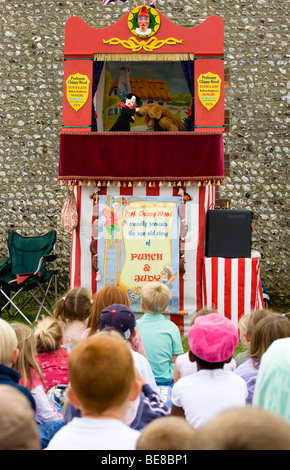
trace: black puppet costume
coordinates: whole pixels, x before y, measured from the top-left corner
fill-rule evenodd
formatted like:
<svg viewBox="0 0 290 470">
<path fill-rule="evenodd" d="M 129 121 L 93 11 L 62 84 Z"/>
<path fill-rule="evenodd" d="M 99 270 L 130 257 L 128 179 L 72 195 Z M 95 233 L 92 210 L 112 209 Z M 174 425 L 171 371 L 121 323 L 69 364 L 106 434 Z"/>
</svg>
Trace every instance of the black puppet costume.
<svg viewBox="0 0 290 470">
<path fill-rule="evenodd" d="M 121 113 L 117 120 L 110 130 L 115 132 L 120 131 L 130 131 L 130 124 L 134 122 L 134 117 L 136 110 L 136 105 L 137 97 L 133 94 L 131 93 L 127 95 L 127 98 L 125 103 L 121 102 L 119 104 L 121 108 Z"/>
</svg>

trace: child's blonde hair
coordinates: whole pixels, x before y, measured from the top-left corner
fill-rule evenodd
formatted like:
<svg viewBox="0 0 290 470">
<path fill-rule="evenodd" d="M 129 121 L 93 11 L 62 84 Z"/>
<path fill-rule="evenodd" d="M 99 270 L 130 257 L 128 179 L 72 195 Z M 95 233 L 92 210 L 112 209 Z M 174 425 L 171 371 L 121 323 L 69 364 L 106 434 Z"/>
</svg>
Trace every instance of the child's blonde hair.
<svg viewBox="0 0 290 470">
<path fill-rule="evenodd" d="M 32 381 L 34 373 L 42 380 L 42 375 L 41 368 L 35 358 L 36 348 L 36 338 L 33 331 L 31 327 L 22 323 L 15 322 L 11 324 L 11 325 L 15 332 L 18 340 L 18 344 L 19 354 L 13 368 L 19 372 L 21 376 L 23 381 L 23 385 L 30 389 L 31 389 L 32 385 Z"/>
<path fill-rule="evenodd" d="M 93 301 L 91 292 L 87 289 L 83 287 L 77 287 L 69 290 L 63 297 L 59 299 L 56 305 L 53 315 L 56 318 L 64 322 L 78 320 L 82 321 L 86 320 L 89 316 L 92 308 Z"/>
<path fill-rule="evenodd" d="M 145 285 L 141 290 L 141 301 L 144 305 L 145 311 L 149 313 L 161 313 L 165 311 L 168 305 L 171 298 L 171 294 L 170 290 L 166 285 L 159 282 L 152 282 Z"/>
<path fill-rule="evenodd" d="M 238 325 L 239 334 L 241 343 L 244 345 L 248 345 L 248 341 L 247 340 L 246 335 L 248 331 L 248 326 L 250 318 L 250 314 L 244 314 L 240 319 Z"/>
<path fill-rule="evenodd" d="M 17 337 L 15 331 L 9 323 L 4 320 L 0 318 L 0 362 L 3 366 L 10 367 L 11 363 L 11 359 L 14 351 L 17 349 L 18 345 Z"/>
<path fill-rule="evenodd" d="M 136 378 L 135 368 L 132 353 L 127 343 L 119 339 L 116 339 L 107 334 L 103 335 L 96 334 L 80 342 L 72 351 L 69 356 L 68 360 L 70 380 L 71 387 L 84 410 L 101 414 L 108 409 L 122 406 L 129 397 L 131 389 Z"/>
<path fill-rule="evenodd" d="M 37 353 L 43 352 L 54 351 L 60 348 L 63 340 L 64 324 L 63 322 L 55 318 L 46 316 L 48 317 L 43 317 L 37 324 L 34 329 L 34 333 L 36 337 L 37 343 Z"/>
</svg>

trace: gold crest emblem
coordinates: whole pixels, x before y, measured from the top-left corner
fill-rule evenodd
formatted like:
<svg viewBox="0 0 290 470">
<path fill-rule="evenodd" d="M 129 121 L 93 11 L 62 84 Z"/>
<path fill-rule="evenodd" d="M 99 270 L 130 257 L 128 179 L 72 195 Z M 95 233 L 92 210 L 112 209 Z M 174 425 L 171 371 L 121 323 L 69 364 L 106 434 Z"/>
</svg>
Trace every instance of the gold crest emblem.
<svg viewBox="0 0 290 470">
<path fill-rule="evenodd" d="M 70 105 L 77 111 L 83 107 L 86 102 L 88 98 L 89 92 L 89 87 L 90 81 L 88 77 L 79 73 L 77 73 L 69 76 L 66 81 L 66 93 L 67 99 Z"/>
<path fill-rule="evenodd" d="M 197 80 L 198 84 L 198 97 L 202 104 L 206 109 L 211 110 L 217 103 L 219 101 L 221 89 L 221 83 L 222 81 L 218 75 L 214 73 L 209 72 L 200 75 Z"/>
</svg>

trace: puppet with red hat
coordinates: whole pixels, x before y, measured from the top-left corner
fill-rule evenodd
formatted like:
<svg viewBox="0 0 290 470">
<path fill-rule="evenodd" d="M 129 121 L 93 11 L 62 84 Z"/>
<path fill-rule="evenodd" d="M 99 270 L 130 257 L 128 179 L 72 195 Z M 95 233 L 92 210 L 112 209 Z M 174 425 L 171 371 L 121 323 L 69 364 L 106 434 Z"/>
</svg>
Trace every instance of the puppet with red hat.
<svg viewBox="0 0 290 470">
<path fill-rule="evenodd" d="M 130 124 L 134 122 L 135 119 L 134 116 L 135 115 L 138 97 L 132 93 L 128 93 L 125 103 L 120 101 L 119 105 L 121 108 L 121 113 L 117 120 L 110 130 L 111 131 L 115 132 L 122 131 L 130 131 Z"/>
<path fill-rule="evenodd" d="M 149 28 L 150 22 L 150 17 L 149 12 L 146 6 L 144 6 L 146 5 L 142 6 L 138 13 L 137 19 L 138 27 L 137 29 L 136 27 L 135 33 L 139 36 L 147 36 L 152 32 L 151 28 Z"/>
</svg>

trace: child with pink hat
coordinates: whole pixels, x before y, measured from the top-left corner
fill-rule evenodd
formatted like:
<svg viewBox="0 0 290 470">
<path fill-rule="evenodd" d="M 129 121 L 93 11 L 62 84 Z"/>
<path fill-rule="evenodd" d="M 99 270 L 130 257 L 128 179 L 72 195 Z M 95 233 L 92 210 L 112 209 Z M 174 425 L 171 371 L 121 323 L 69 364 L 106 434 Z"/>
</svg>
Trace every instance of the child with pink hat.
<svg viewBox="0 0 290 470">
<path fill-rule="evenodd" d="M 188 332 L 189 355 L 191 360 L 197 362 L 197 373 L 180 378 L 172 390 L 172 409 L 171 414 L 182 416 L 195 428 L 199 429 L 216 415 L 225 409 L 246 406 L 247 388 L 245 381 L 229 370 L 224 370 L 224 364 L 230 361 L 239 341 L 238 333 L 232 322 L 221 314 L 213 313 L 197 317 Z"/>
</svg>

